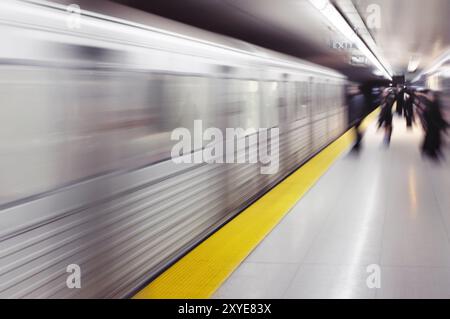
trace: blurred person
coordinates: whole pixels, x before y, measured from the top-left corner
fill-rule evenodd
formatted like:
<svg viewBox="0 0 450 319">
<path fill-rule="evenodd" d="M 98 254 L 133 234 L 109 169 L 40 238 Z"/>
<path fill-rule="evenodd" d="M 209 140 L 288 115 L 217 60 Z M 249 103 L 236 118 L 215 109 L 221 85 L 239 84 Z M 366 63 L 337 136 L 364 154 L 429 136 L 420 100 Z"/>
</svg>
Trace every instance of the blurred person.
<svg viewBox="0 0 450 319">
<path fill-rule="evenodd" d="M 443 117 L 441 111 L 441 107 L 439 94 L 430 90 L 425 90 L 421 95 L 425 100 L 424 106 L 422 110 L 422 123 L 425 133 L 422 149 L 423 154 L 433 159 L 438 159 L 442 154 L 441 150 L 442 142 L 442 133 L 448 129 L 449 125 Z"/>
<path fill-rule="evenodd" d="M 406 120 L 408 130 L 409 129 L 411 129 L 414 122 L 415 122 L 414 113 L 414 107 L 415 93 L 413 89 L 407 89 L 406 91 L 407 95 L 404 106 L 404 113 Z"/>
<path fill-rule="evenodd" d="M 393 130 L 393 117 L 392 108 L 396 98 L 395 93 L 388 88 L 383 91 L 381 111 L 379 116 L 378 123 L 378 128 L 379 130 L 383 125 L 385 132 L 384 142 L 387 146 L 391 144 L 390 143 Z"/>
<path fill-rule="evenodd" d="M 348 103 L 349 107 L 349 111 L 351 115 L 351 120 L 350 125 L 354 128 L 355 132 L 355 143 L 352 150 L 357 152 L 360 150 L 363 137 L 363 132 L 361 126 L 363 120 L 367 112 L 366 100 L 364 95 L 362 92 L 361 87 L 356 87 L 351 90 L 349 94 L 349 99 Z"/>
<path fill-rule="evenodd" d="M 402 87 L 398 89 L 396 96 L 396 103 L 397 101 L 396 108 L 396 112 L 399 116 L 403 115 L 405 100 L 405 91 L 404 87 Z"/>
</svg>

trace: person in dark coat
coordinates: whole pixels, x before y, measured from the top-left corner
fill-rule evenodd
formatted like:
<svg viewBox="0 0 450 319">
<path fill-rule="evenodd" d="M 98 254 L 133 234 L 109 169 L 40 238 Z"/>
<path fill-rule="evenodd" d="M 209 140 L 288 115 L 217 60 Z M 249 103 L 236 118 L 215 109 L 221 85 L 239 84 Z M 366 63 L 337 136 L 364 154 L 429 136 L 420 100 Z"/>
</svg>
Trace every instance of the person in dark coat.
<svg viewBox="0 0 450 319">
<path fill-rule="evenodd" d="M 396 109 L 396 113 L 401 116 L 402 115 L 404 110 L 405 96 L 405 90 L 403 87 L 399 89 L 396 95 L 396 102 L 397 100 Z"/>
<path fill-rule="evenodd" d="M 355 143 L 352 150 L 356 152 L 360 150 L 363 137 L 363 132 L 361 126 L 363 119 L 367 112 L 366 100 L 364 95 L 363 95 L 360 87 L 354 88 L 349 97 L 349 112 L 351 115 L 351 120 L 350 124 L 354 127 L 355 133 Z"/>
<path fill-rule="evenodd" d="M 448 129 L 449 125 L 442 116 L 439 96 L 438 93 L 427 90 L 422 95 L 425 99 L 425 106 L 422 113 L 422 122 L 425 132 L 425 137 L 422 146 L 422 153 L 434 159 L 438 159 L 442 155 L 441 151 L 442 141 L 442 133 Z"/>
<path fill-rule="evenodd" d="M 386 145 L 390 144 L 393 128 L 392 121 L 393 123 L 393 117 L 392 108 L 396 98 L 395 94 L 389 88 L 384 90 L 383 95 L 383 101 L 378 121 L 378 129 L 383 126 L 385 130 L 385 136 L 384 141 Z"/>
<path fill-rule="evenodd" d="M 415 95 L 414 90 L 410 89 L 406 90 L 407 95 L 404 107 L 404 113 L 406 120 L 408 129 L 411 129 L 414 122 L 415 121 L 414 116 L 414 105 Z"/>
</svg>

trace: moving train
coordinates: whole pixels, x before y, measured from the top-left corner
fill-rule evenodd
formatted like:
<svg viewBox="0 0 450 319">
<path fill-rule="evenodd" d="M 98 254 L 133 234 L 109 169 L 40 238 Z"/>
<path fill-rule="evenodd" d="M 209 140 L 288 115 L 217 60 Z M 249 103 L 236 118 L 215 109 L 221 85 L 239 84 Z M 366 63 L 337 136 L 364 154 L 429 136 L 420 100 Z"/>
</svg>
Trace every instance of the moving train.
<svg viewBox="0 0 450 319">
<path fill-rule="evenodd" d="M 0 4 L 0 82 L 0 298 L 122 298 L 130 296 L 305 162 L 348 129 L 344 92 L 347 79 L 337 72 L 233 39 L 186 27 L 166 21 L 166 25 L 175 25 L 185 32 L 174 32 L 154 25 L 152 15 L 144 22 L 138 23 L 91 11 L 77 10 L 53 2 L 2 0 Z M 170 134 L 177 128 L 193 129 L 194 121 L 201 119 L 206 127 L 225 128 L 279 128 L 279 172 L 269 175 L 260 174 L 260 164 L 231 164 L 175 163 L 170 153 L 174 143 Z M 71 265 L 78 265 L 81 272 L 81 288 L 68 287 L 67 282 Z M 192 148 L 193 153 L 203 150 Z"/>
</svg>

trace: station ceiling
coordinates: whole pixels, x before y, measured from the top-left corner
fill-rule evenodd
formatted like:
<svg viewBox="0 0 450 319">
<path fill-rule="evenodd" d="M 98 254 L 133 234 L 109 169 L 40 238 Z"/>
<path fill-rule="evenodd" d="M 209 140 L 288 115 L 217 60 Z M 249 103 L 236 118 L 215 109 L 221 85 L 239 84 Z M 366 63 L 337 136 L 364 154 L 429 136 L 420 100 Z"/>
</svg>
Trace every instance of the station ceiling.
<svg viewBox="0 0 450 319">
<path fill-rule="evenodd" d="M 362 81 L 378 79 L 370 66 L 353 63 L 348 49 L 349 45 L 344 37 L 328 23 L 317 9 L 307 0 L 153 0 L 149 1 L 139 0 L 116 0 L 115 2 L 214 32 L 240 39 L 254 44 L 302 58 L 341 71 L 355 81 Z M 390 66 L 394 74 L 406 74 L 409 79 L 413 78 L 446 51 L 450 43 L 449 23 L 446 16 L 450 8 L 450 0 L 347 0 L 352 3 L 357 12 L 364 20 L 370 22 L 368 30 L 383 57 Z M 334 1 L 345 11 L 346 1 Z M 417 64 L 414 72 L 408 74 L 408 66 Z"/>
</svg>

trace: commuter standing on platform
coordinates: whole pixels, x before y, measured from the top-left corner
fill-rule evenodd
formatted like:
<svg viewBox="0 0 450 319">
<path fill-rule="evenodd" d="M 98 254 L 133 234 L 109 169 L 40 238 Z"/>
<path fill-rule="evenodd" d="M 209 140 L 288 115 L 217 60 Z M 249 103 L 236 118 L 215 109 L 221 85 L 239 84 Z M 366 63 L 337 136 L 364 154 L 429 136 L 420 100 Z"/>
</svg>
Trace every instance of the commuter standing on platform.
<svg viewBox="0 0 450 319">
<path fill-rule="evenodd" d="M 384 142 L 386 145 L 390 145 L 391 138 L 393 129 L 393 125 L 392 124 L 393 120 L 392 107 L 395 101 L 395 94 L 391 91 L 392 90 L 388 88 L 383 91 L 382 106 L 378 122 L 378 128 L 384 127 L 385 131 L 385 135 Z"/>
<path fill-rule="evenodd" d="M 400 89 L 399 87 L 396 97 L 397 104 L 396 107 L 396 113 L 401 116 L 403 114 L 405 98 L 404 100 L 405 90 L 402 86 Z"/>
<path fill-rule="evenodd" d="M 441 113 L 439 97 L 437 93 L 430 90 L 425 90 L 424 94 L 420 94 L 425 98 L 425 106 L 422 112 L 422 124 L 424 128 L 425 132 L 425 136 L 424 141 L 422 147 L 422 152 L 426 155 L 434 159 L 438 159 L 442 155 L 441 151 L 442 139 L 442 133 L 447 130 L 450 125 L 446 122 Z"/>
<path fill-rule="evenodd" d="M 404 113 L 406 120 L 408 129 L 411 129 L 415 119 L 414 118 L 414 105 L 415 95 L 414 90 L 410 89 L 406 89 L 407 97 L 405 101 L 404 109 Z"/>
<path fill-rule="evenodd" d="M 365 96 L 363 95 L 360 87 L 352 89 L 354 90 L 350 92 L 349 101 L 349 111 L 351 118 L 351 126 L 353 126 L 355 130 L 355 143 L 352 150 L 357 152 L 360 150 L 363 137 L 363 133 L 361 127 L 362 122 L 367 111 L 366 102 Z"/>
</svg>

